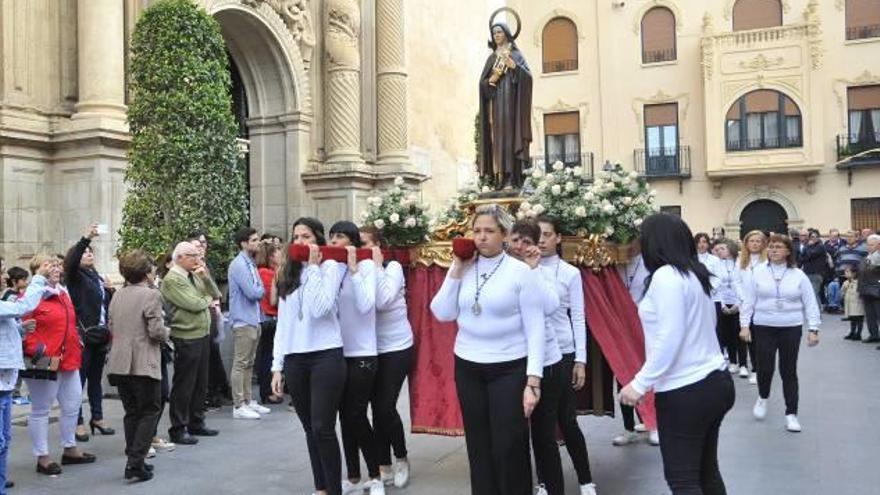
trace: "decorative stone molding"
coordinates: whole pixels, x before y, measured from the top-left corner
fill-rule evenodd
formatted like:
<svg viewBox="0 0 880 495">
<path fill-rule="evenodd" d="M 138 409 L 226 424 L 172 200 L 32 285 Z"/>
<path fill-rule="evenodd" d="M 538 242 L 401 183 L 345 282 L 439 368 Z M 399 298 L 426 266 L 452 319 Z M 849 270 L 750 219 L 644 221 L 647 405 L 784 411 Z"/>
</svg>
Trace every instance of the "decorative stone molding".
<svg viewBox="0 0 880 495">
<path fill-rule="evenodd" d="M 836 7 L 838 11 L 843 11 L 845 6 L 845 0 L 835 0 L 835 7 Z"/>
<path fill-rule="evenodd" d="M 582 29 L 582 24 L 578 17 L 574 12 L 567 9 L 557 8 L 544 16 L 536 23 L 533 35 L 533 42 L 536 47 L 543 47 L 543 31 L 548 22 L 556 18 L 562 17 L 568 19 L 573 22 L 576 28 L 578 40 L 582 41 L 586 39 L 585 30 Z"/>
<path fill-rule="evenodd" d="M 641 21 L 645 14 L 651 9 L 655 7 L 666 7 L 674 14 L 676 26 L 676 32 L 680 34 L 683 27 L 683 13 L 674 2 L 667 0 L 651 0 L 644 3 L 634 14 L 632 22 L 632 30 L 635 35 L 640 35 L 641 31 Z"/>
<path fill-rule="evenodd" d="M 286 26 L 294 40 L 299 46 L 303 62 L 307 70 L 310 65 L 315 42 L 315 32 L 310 7 L 310 0 L 242 0 L 242 4 L 255 8 L 259 8 L 260 4 L 265 4 L 269 7 L 279 16 Z"/>
<path fill-rule="evenodd" d="M 535 135 L 539 137 L 537 141 L 539 150 L 543 154 L 544 138 L 543 125 L 544 115 L 555 113 L 572 112 L 576 111 L 579 112 L 579 125 L 580 123 L 579 135 L 581 146 L 586 142 L 586 127 L 590 110 L 590 106 L 588 102 L 582 102 L 575 104 L 570 104 L 565 102 L 560 98 L 552 105 L 548 107 L 533 106 L 532 118 Z"/>
<path fill-rule="evenodd" d="M 880 74 L 875 74 L 868 70 L 864 70 L 860 75 L 854 78 L 848 79 L 839 78 L 834 80 L 833 85 L 833 89 L 838 108 L 840 133 L 846 133 L 848 128 L 848 108 L 846 99 L 847 87 L 854 86 L 880 84 Z"/>
<path fill-rule="evenodd" d="M 725 20 L 730 21 L 732 20 L 733 11 L 736 0 L 727 0 L 725 5 L 724 12 L 724 16 Z M 781 0 L 783 12 L 784 14 L 788 14 L 791 9 L 790 0 Z"/>
<path fill-rule="evenodd" d="M 690 104 L 690 97 L 688 93 L 680 93 L 674 96 L 666 94 L 661 89 L 654 95 L 647 98 L 635 98 L 632 102 L 632 108 L 636 121 L 636 125 L 638 129 L 644 129 L 643 109 L 644 105 L 671 103 L 678 103 L 678 113 L 679 120 L 678 133 L 680 139 L 685 138 L 687 126 L 685 125 Z M 644 142 L 644 133 L 639 131 L 639 138 L 640 142 Z"/>
<path fill-rule="evenodd" d="M 702 51 L 701 65 L 703 69 L 703 77 L 705 81 L 711 81 L 714 70 L 714 60 L 715 54 L 714 39 L 715 29 L 712 17 L 709 13 L 705 11 L 702 26 L 701 53 Z"/>
<path fill-rule="evenodd" d="M 325 43 L 325 54 L 329 69 L 342 68 L 360 70 L 360 56 L 358 46 L 360 31 L 360 10 L 358 4 L 355 0 L 328 0 L 326 4 Z"/>
<path fill-rule="evenodd" d="M 747 61 L 744 60 L 740 61 L 738 65 L 742 68 L 757 71 L 763 71 L 781 65 L 786 61 L 783 57 L 777 57 L 767 58 L 763 53 L 759 53 L 757 56 Z"/>
<path fill-rule="evenodd" d="M 794 225 L 800 225 L 803 221 L 794 202 L 779 190 L 767 185 L 756 185 L 751 189 L 737 199 L 731 206 L 728 212 L 727 224 L 732 224 L 739 225 L 742 212 L 748 205 L 755 201 L 764 199 L 773 201 L 777 203 L 786 211 L 787 221 L 790 227 Z"/>
<path fill-rule="evenodd" d="M 810 0 L 804 12 L 804 19 L 806 23 L 808 45 L 812 69 L 816 70 L 821 69 L 823 61 L 823 55 L 821 21 L 818 0 Z"/>
<path fill-rule="evenodd" d="M 409 162 L 408 149 L 407 74 L 405 70 L 405 16 L 403 0 L 377 0 L 375 9 L 376 15 L 376 60 L 377 128 L 378 164 L 405 165 Z"/>
<path fill-rule="evenodd" d="M 360 24 L 360 10 L 357 0 L 328 0 L 326 3 L 325 34 L 324 38 L 326 67 L 325 120 L 325 145 L 328 163 L 355 163 L 362 162 L 361 150 L 360 85 L 360 54 L 359 50 Z"/>
</svg>

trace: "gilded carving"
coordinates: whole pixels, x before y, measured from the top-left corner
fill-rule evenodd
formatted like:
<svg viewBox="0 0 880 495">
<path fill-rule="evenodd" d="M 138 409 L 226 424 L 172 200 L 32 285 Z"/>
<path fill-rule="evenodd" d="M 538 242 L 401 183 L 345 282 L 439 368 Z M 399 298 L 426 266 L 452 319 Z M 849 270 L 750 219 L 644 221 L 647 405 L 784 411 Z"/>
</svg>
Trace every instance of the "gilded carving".
<svg viewBox="0 0 880 495">
<path fill-rule="evenodd" d="M 243 4 L 256 8 L 262 3 L 273 9 L 282 20 L 292 36 L 295 42 L 299 45 L 302 57 L 307 67 L 310 63 L 315 43 L 315 33 L 310 9 L 309 0 L 243 0 Z"/>
</svg>

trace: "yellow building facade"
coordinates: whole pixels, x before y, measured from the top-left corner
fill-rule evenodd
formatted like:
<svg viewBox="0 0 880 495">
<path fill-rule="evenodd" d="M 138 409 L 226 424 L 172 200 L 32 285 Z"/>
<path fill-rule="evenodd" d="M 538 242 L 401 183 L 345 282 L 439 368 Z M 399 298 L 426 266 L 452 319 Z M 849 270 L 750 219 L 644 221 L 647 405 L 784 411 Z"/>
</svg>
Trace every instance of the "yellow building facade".
<svg viewBox="0 0 880 495">
<path fill-rule="evenodd" d="M 517 43 L 529 62 L 534 77 L 532 154 L 537 162 L 561 160 L 601 168 L 608 161 L 646 175 L 666 211 L 680 212 L 696 232 L 723 225 L 729 236 L 738 238 L 746 230 L 815 227 L 821 229 L 880 228 L 880 167 L 880 154 L 873 152 L 880 144 L 880 0 L 557 0 L 550 2 L 512 0 L 507 3 L 518 11 L 523 24 Z"/>
</svg>

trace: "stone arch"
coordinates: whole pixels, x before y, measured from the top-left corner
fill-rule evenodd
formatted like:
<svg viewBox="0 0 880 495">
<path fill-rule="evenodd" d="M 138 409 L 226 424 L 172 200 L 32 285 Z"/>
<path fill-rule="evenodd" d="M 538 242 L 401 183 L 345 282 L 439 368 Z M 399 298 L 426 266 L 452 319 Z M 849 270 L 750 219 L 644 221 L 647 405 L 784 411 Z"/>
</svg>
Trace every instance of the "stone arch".
<svg viewBox="0 0 880 495">
<path fill-rule="evenodd" d="M 656 7 L 664 7 L 670 10 L 673 14 L 675 18 L 676 34 L 681 34 L 683 27 L 683 13 L 680 9 L 674 2 L 667 0 L 650 0 L 639 7 L 633 15 L 632 28 L 634 34 L 641 36 L 641 26 L 642 20 L 648 11 Z"/>
<path fill-rule="evenodd" d="M 577 34 L 577 38 L 579 42 L 586 39 L 586 35 L 582 23 L 574 12 L 561 8 L 557 8 L 545 15 L 535 24 L 535 28 L 533 32 L 533 40 L 536 47 L 543 47 L 543 35 L 544 29 L 548 22 L 556 18 L 566 18 L 574 24 Z"/>
<path fill-rule="evenodd" d="M 797 207 L 793 201 L 780 190 L 766 186 L 758 186 L 742 195 L 732 204 L 728 212 L 725 224 L 725 230 L 730 238 L 739 238 L 741 227 L 740 220 L 743 212 L 751 203 L 761 200 L 769 200 L 775 202 L 784 209 L 787 216 L 787 223 L 790 229 L 798 229 L 803 226 L 804 221 L 801 217 Z"/>
</svg>

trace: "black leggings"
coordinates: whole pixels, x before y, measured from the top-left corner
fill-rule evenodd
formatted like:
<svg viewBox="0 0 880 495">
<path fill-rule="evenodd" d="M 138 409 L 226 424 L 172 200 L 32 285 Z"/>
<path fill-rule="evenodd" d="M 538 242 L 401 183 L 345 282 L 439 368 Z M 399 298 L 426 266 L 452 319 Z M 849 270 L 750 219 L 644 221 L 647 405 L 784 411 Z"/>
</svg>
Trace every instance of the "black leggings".
<svg viewBox="0 0 880 495">
<path fill-rule="evenodd" d="M 856 336 L 860 338 L 863 332 L 865 316 L 849 316 L 850 326 L 850 334 Z"/>
<path fill-rule="evenodd" d="M 167 344 L 163 344 L 161 347 L 161 362 L 160 367 L 161 373 L 159 410 L 156 419 L 156 428 L 154 428 L 153 437 L 158 436 L 158 425 L 161 420 L 161 417 L 166 405 L 169 401 L 170 395 L 170 385 L 168 369 L 168 364 L 173 362 L 173 352 Z"/>
<path fill-rule="evenodd" d="M 578 424 L 577 419 L 576 405 L 577 400 L 575 392 L 570 383 L 573 373 L 575 353 L 563 354 L 560 373 L 562 382 L 558 412 L 558 425 L 561 431 L 566 448 L 576 471 L 579 484 L 584 485 L 593 481 L 587 447 L 583 433 Z"/>
<path fill-rule="evenodd" d="M 260 402 L 266 403 L 269 397 L 273 394 L 271 390 L 271 380 L 272 376 L 271 367 L 273 356 L 274 337 L 276 332 L 277 321 L 274 318 L 261 323 L 261 331 L 256 353 L 255 363 L 254 367 L 259 390 Z"/>
<path fill-rule="evenodd" d="M 745 366 L 747 363 L 747 344 L 739 338 L 740 328 L 739 313 L 727 314 L 722 311 L 718 322 L 723 342 L 723 348 L 726 352 L 730 363 Z"/>
<path fill-rule="evenodd" d="M 367 408 L 374 389 L 377 374 L 378 360 L 375 356 L 368 357 L 346 357 L 347 375 L 340 411 L 341 427 L 343 448 L 345 456 L 348 479 L 361 479 L 359 451 L 363 453 L 364 459 L 367 465 L 369 478 L 375 479 L 380 477 L 376 438 L 371 424 L 367 416 Z"/>
<path fill-rule="evenodd" d="M 325 491 L 330 495 L 341 495 L 341 457 L 336 432 L 336 416 L 341 400 L 346 378 L 346 366 L 341 348 L 298 354 L 289 354 L 284 357 L 284 373 L 285 381 L 290 391 L 293 404 L 305 432 L 315 487 L 317 491 Z"/>
<path fill-rule="evenodd" d="M 754 330 L 757 338 L 756 342 L 758 357 L 758 378 L 759 396 L 766 400 L 770 395 L 772 379 L 775 369 L 777 351 L 779 355 L 779 368 L 783 386 L 783 391 L 786 407 L 786 415 L 798 413 L 799 389 L 797 370 L 797 363 L 802 331 L 802 326 L 784 327 L 775 327 L 754 325 Z"/>
<path fill-rule="evenodd" d="M 735 400 L 733 380 L 726 371 L 714 371 L 701 381 L 674 390 L 656 393 L 656 409 L 665 477 L 673 495 L 726 495 L 726 489 L 719 469 L 717 455 L 719 431 L 723 418 L 732 407 Z"/>
<path fill-rule="evenodd" d="M 391 450 L 397 459 L 405 459 L 408 455 L 403 425 L 397 409 L 398 398 L 404 381 L 410 373 L 412 367 L 414 351 L 412 346 L 403 350 L 385 353 L 378 356 L 378 366 L 373 395 L 371 402 L 379 466 L 391 466 Z"/>
<path fill-rule="evenodd" d="M 531 468 L 529 459 L 528 436 L 528 423 L 523 410 L 523 394 L 526 382 L 526 358 L 496 363 L 476 363 L 455 356 L 455 379 L 458 398 L 462 412 L 470 472 L 471 495 L 530 495 L 532 491 Z"/>
<path fill-rule="evenodd" d="M 564 481 L 558 443 L 556 437 L 556 429 L 559 417 L 559 409 L 562 387 L 567 384 L 563 383 L 562 366 L 561 360 L 553 365 L 544 367 L 541 383 L 541 398 L 530 418 L 532 447 L 534 453 L 536 472 L 539 483 L 543 483 L 549 495 L 564 495 Z"/>
</svg>

